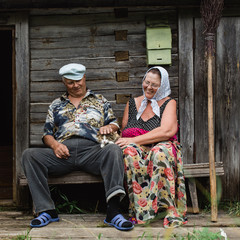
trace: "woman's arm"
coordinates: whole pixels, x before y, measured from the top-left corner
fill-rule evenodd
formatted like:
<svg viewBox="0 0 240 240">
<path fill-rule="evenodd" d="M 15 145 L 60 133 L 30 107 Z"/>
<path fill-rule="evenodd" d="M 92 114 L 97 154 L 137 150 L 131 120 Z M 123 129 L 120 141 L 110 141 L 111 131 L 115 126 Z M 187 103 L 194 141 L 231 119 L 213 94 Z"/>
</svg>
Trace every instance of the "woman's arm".
<svg viewBox="0 0 240 240">
<path fill-rule="evenodd" d="M 122 121 L 121 131 L 125 128 L 128 122 L 129 108 L 129 102 L 126 103 L 128 104 L 126 104 L 123 116 Z"/>
<path fill-rule="evenodd" d="M 172 100 L 167 104 L 162 116 L 161 122 L 161 126 L 143 135 L 138 136 L 133 138 L 134 143 L 140 144 L 142 145 L 149 144 L 162 141 L 167 140 L 172 137 L 177 133 L 178 127 L 177 117 L 176 108 L 176 100 Z"/>
</svg>

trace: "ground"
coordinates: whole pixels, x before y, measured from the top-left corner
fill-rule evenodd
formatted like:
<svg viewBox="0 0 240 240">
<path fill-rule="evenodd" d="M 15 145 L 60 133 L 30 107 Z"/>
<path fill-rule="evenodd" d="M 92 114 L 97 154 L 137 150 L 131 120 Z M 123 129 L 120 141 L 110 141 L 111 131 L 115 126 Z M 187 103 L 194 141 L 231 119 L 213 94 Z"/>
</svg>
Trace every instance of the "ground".
<svg viewBox="0 0 240 240">
<path fill-rule="evenodd" d="M 146 227 L 140 226 L 136 226 L 132 231 L 126 232 L 119 231 L 114 228 L 104 225 L 103 221 L 106 215 L 102 214 L 60 214 L 60 222 L 52 223 L 45 227 L 32 229 L 29 227 L 29 223 L 33 216 L 20 211 L 10 211 L 4 211 L 0 212 L 0 239 L 24 239 L 22 236 L 26 236 L 29 231 L 28 238 L 24 238 L 27 239 L 37 240 L 50 239 L 104 239 L 177 239 L 172 235 L 175 234 L 178 236 L 186 236 L 188 232 L 192 232 L 198 229 L 202 230 L 203 228 L 207 227 L 210 232 L 220 232 L 221 227 L 227 235 L 228 239 L 240 239 L 240 217 L 232 217 L 225 213 L 219 213 L 217 222 L 211 222 L 211 218 L 210 214 L 188 214 L 189 221 L 185 226 L 169 230 L 163 229 L 163 221 L 159 220 Z"/>
</svg>

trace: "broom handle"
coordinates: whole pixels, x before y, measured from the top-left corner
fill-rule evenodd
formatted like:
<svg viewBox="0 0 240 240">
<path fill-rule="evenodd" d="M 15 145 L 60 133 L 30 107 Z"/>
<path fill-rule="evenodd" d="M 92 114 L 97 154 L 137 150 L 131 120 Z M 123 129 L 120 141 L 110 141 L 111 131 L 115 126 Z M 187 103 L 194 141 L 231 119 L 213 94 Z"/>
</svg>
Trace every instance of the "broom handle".
<svg viewBox="0 0 240 240">
<path fill-rule="evenodd" d="M 211 53 L 212 52 L 208 52 L 208 130 L 209 150 L 209 161 L 210 181 L 211 202 L 211 221 L 216 222 L 217 220 L 218 209 L 217 208 L 217 200 L 216 181 L 215 160 L 214 147 L 214 140 L 213 111 L 213 99 L 212 78 L 212 63 L 213 57 Z"/>
</svg>

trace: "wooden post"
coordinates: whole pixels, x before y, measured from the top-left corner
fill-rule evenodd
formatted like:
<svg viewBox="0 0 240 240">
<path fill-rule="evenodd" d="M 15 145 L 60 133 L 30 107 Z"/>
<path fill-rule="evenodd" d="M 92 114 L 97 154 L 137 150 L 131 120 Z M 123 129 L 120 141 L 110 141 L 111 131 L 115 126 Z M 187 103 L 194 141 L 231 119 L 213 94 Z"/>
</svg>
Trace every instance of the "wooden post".
<svg viewBox="0 0 240 240">
<path fill-rule="evenodd" d="M 217 205 L 217 201 L 216 180 L 215 161 L 214 140 L 214 133 L 213 106 L 213 100 L 212 79 L 212 63 L 213 57 L 212 53 L 208 51 L 208 59 L 207 57 L 208 65 L 208 131 L 209 151 L 209 161 L 210 181 L 211 202 L 211 221 L 217 222 L 217 219 L 218 210 Z"/>
</svg>

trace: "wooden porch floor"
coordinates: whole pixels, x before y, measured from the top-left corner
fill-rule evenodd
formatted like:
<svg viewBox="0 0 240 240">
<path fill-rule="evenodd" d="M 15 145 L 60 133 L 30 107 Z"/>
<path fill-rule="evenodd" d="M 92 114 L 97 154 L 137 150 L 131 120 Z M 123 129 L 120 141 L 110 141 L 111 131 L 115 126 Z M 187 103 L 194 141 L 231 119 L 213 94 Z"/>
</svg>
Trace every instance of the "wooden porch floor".
<svg viewBox="0 0 240 240">
<path fill-rule="evenodd" d="M 29 223 L 32 218 L 32 215 L 27 215 L 21 212 L 13 211 L 4 211 L 0 213 L 0 239 L 14 239 L 14 237 L 21 235 L 26 235 L 29 230 L 29 239 L 35 240 L 52 239 L 67 239 L 65 240 L 74 239 L 176 239 L 168 237 L 173 233 L 179 236 L 186 236 L 188 232 L 191 232 L 195 229 L 201 229 L 204 227 L 208 227 L 211 232 L 219 232 L 221 227 L 227 235 L 228 239 L 240 239 L 240 217 L 231 217 L 228 215 L 223 213 L 219 213 L 218 218 L 218 222 L 214 223 L 210 221 L 210 214 L 196 214 L 198 215 L 188 214 L 189 221 L 188 224 L 183 227 L 171 230 L 167 230 L 162 227 L 163 221 L 161 220 L 152 224 L 148 227 L 136 226 L 132 231 L 126 232 L 119 231 L 114 228 L 106 226 L 103 223 L 105 216 L 104 214 L 76 214 L 72 215 L 64 214 L 60 214 L 60 222 L 56 223 L 52 223 L 45 227 L 32 229 L 29 227 Z"/>
</svg>

